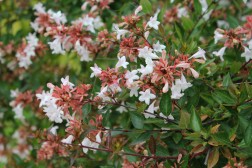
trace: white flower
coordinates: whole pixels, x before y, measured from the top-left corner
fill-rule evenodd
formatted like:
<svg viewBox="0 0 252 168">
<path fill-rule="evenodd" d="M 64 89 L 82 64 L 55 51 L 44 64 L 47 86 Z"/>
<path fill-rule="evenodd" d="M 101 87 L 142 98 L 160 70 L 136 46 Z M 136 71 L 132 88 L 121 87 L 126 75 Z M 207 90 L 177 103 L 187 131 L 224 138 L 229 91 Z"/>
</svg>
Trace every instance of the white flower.
<svg viewBox="0 0 252 168">
<path fill-rule="evenodd" d="M 118 61 L 116 65 L 116 68 L 123 67 L 123 68 L 127 68 L 128 63 L 129 64 L 126 60 L 126 57 L 124 56 L 120 57 L 118 57 Z"/>
<path fill-rule="evenodd" d="M 50 14 L 50 18 L 54 20 L 57 24 L 62 24 L 60 23 L 65 24 L 67 22 L 66 17 L 61 11 L 55 12 L 54 12 L 51 10 L 49 10 L 48 13 Z"/>
<path fill-rule="evenodd" d="M 202 15 L 206 10 L 207 12 L 208 6 L 207 1 L 205 0 L 199 0 L 200 3 L 202 7 Z"/>
<path fill-rule="evenodd" d="M 43 110 L 46 114 L 47 117 L 48 115 L 49 120 L 54 122 L 57 123 L 62 123 L 63 120 L 62 119 L 63 114 L 64 114 L 62 110 L 58 107 L 57 106 L 55 103 L 50 101 L 50 102 L 47 103 L 47 106 L 45 106 L 44 105 Z"/>
<path fill-rule="evenodd" d="M 84 138 L 81 144 L 82 146 L 83 144 L 83 152 L 86 153 L 87 153 L 89 149 L 88 148 L 84 148 L 86 147 L 84 146 L 94 148 L 98 148 L 99 147 L 99 143 L 101 143 L 100 132 L 96 135 L 96 142 L 94 142 L 90 141 L 90 139 L 86 137 Z M 96 150 L 94 149 L 90 149 L 94 151 Z"/>
<path fill-rule="evenodd" d="M 165 118 L 172 120 L 174 120 L 174 117 L 170 114 L 168 117 L 166 116 L 161 112 L 160 111 L 159 116 Z M 167 120 L 164 119 L 164 123 L 168 123 Z M 163 129 L 162 127 L 161 129 Z"/>
<path fill-rule="evenodd" d="M 10 90 L 11 94 L 10 97 L 14 98 L 18 96 L 20 93 L 19 89 L 18 88 L 14 90 Z"/>
<path fill-rule="evenodd" d="M 61 140 L 62 143 L 67 144 L 72 144 L 72 142 L 74 138 L 74 136 L 72 135 L 70 135 L 66 138 Z"/>
<path fill-rule="evenodd" d="M 249 45 L 249 49 L 252 49 L 252 39 L 246 43 Z"/>
<path fill-rule="evenodd" d="M 173 82 L 171 89 L 172 94 L 171 97 L 173 99 L 180 99 L 184 94 L 185 93 L 181 93 L 182 89 L 180 85 L 174 85 L 174 84 Z"/>
<path fill-rule="evenodd" d="M 180 63 L 176 65 L 176 67 L 185 68 L 189 68 L 190 66 L 190 64 L 189 63 L 181 62 Z"/>
<path fill-rule="evenodd" d="M 192 86 L 192 84 L 191 83 L 186 81 L 186 79 L 182 73 L 181 78 L 182 79 L 176 79 L 175 81 L 176 85 L 179 85 L 182 91 L 184 91 L 188 88 Z"/>
<path fill-rule="evenodd" d="M 220 57 L 221 61 L 224 61 L 223 55 L 224 55 L 226 48 L 227 47 L 222 47 L 219 51 L 215 51 L 214 50 L 213 55 Z"/>
<path fill-rule="evenodd" d="M 180 18 L 184 16 L 186 17 L 188 14 L 187 9 L 184 7 L 178 9 L 177 17 Z"/>
<path fill-rule="evenodd" d="M 198 51 L 189 58 L 189 59 L 194 58 L 204 58 L 202 59 L 206 60 L 205 53 L 206 53 L 205 50 L 204 50 L 199 47 L 198 46 Z"/>
<path fill-rule="evenodd" d="M 32 63 L 30 57 L 22 55 L 21 56 L 18 52 L 16 55 L 16 56 L 19 62 L 18 63 L 19 67 L 24 67 L 22 68 L 28 69 L 28 68 Z"/>
<path fill-rule="evenodd" d="M 108 86 L 101 88 L 101 91 L 97 93 L 99 94 L 96 96 L 100 97 L 103 101 L 109 101 L 110 99 L 111 98 L 107 96 L 106 93 L 108 90 Z"/>
<path fill-rule="evenodd" d="M 192 68 L 190 68 L 191 71 L 194 77 L 194 78 L 198 78 L 199 77 L 199 73 Z"/>
<path fill-rule="evenodd" d="M 132 70 L 134 71 L 129 72 L 131 71 L 127 71 L 125 75 L 125 78 L 128 80 L 126 82 L 127 86 L 130 86 L 134 81 L 135 80 L 139 79 L 139 76 L 137 75 L 138 71 L 136 70 Z"/>
<path fill-rule="evenodd" d="M 170 114 L 167 118 L 171 120 L 174 120 L 174 117 Z M 158 114 L 162 117 L 166 118 L 166 116 L 162 113 Z"/>
<path fill-rule="evenodd" d="M 203 19 L 206 21 L 209 19 L 213 11 L 213 9 L 209 10 L 206 14 L 203 15 Z"/>
<path fill-rule="evenodd" d="M 67 85 L 71 87 L 69 88 L 73 88 L 74 86 L 74 84 L 69 81 L 69 76 L 64 77 L 66 78 L 61 78 L 62 85 L 66 86 Z"/>
<path fill-rule="evenodd" d="M 15 67 L 16 69 L 17 62 L 15 60 L 13 60 L 11 61 L 7 64 L 7 66 L 11 71 L 14 71 Z"/>
<path fill-rule="evenodd" d="M 41 100 L 40 101 L 39 107 L 40 107 L 47 104 L 50 100 L 51 102 L 53 98 L 54 99 L 51 94 L 52 93 L 46 92 L 43 90 L 41 94 L 36 94 L 37 99 Z"/>
<path fill-rule="evenodd" d="M 87 6 L 89 3 L 90 2 L 84 2 L 82 6 L 81 7 L 82 10 L 86 10 Z"/>
<path fill-rule="evenodd" d="M 39 24 L 36 22 L 30 22 L 30 25 L 36 33 L 37 32 L 39 31 Z"/>
<path fill-rule="evenodd" d="M 245 57 L 246 62 L 248 62 L 251 58 L 252 60 L 252 51 L 247 48 L 248 47 L 244 47 L 245 50 L 244 51 L 241 55 L 241 57 Z"/>
<path fill-rule="evenodd" d="M 54 127 L 50 128 L 49 132 L 54 135 L 57 135 L 57 129 L 60 127 L 56 126 L 52 126 Z"/>
<path fill-rule="evenodd" d="M 95 29 L 99 29 L 100 28 L 103 26 L 104 26 L 104 24 L 101 20 L 101 18 L 102 17 L 98 16 L 94 19 L 93 24 Z"/>
<path fill-rule="evenodd" d="M 93 17 L 89 17 L 87 14 L 83 19 L 83 24 L 84 26 L 88 26 L 93 25 L 94 18 Z"/>
<path fill-rule="evenodd" d="M 51 49 L 53 54 L 65 54 L 65 52 L 62 47 L 61 40 L 59 36 L 56 36 L 54 40 L 55 41 L 49 42 L 48 43 L 50 47 L 50 49 Z"/>
<path fill-rule="evenodd" d="M 83 61 L 84 61 L 88 62 L 92 60 L 89 56 L 89 52 L 86 47 L 80 45 L 79 39 L 75 44 L 75 50 L 77 51 L 78 55 L 82 56 L 81 57 L 80 60 Z"/>
<path fill-rule="evenodd" d="M 223 34 L 219 33 L 218 29 L 217 31 L 216 29 L 214 33 L 215 44 L 220 40 L 223 38 Z"/>
<path fill-rule="evenodd" d="M 128 31 L 123 29 L 119 29 L 119 28 L 118 24 L 113 24 L 113 29 L 117 34 L 117 39 L 120 40 L 121 36 L 125 36 L 125 35 Z"/>
<path fill-rule="evenodd" d="M 131 85 L 129 89 L 130 89 L 130 97 L 135 96 L 137 97 L 138 96 L 138 92 L 139 86 L 135 84 L 134 84 L 132 85 Z"/>
<path fill-rule="evenodd" d="M 164 87 L 162 89 L 163 94 L 164 93 L 168 92 L 169 88 L 169 84 L 167 80 L 166 81 Z"/>
<path fill-rule="evenodd" d="M 139 101 L 144 102 L 149 105 L 151 99 L 155 99 L 157 97 L 149 91 L 151 90 L 149 89 L 145 90 L 144 92 L 142 91 L 139 92 L 141 96 L 139 97 Z"/>
<path fill-rule="evenodd" d="M 158 26 L 160 23 L 161 22 L 157 21 L 157 16 L 159 12 L 159 9 L 152 18 L 151 16 L 149 21 L 148 21 L 146 26 L 148 26 L 155 29 L 156 30 L 158 30 Z"/>
<path fill-rule="evenodd" d="M 102 98 L 104 102 L 105 101 L 110 101 L 111 98 L 107 96 L 107 93 L 110 93 L 115 94 L 122 91 L 122 90 L 118 84 L 116 83 L 113 84 L 102 88 L 101 89 L 100 93 L 99 91 L 98 93 L 98 97 Z"/>
<path fill-rule="evenodd" d="M 229 23 L 227 21 L 223 20 L 218 20 L 217 22 L 217 26 L 220 27 L 222 27 L 226 29 L 229 28 Z"/>
<path fill-rule="evenodd" d="M 71 51 L 69 50 L 73 48 L 73 43 L 72 45 L 70 38 L 72 37 L 68 36 L 65 36 L 67 37 L 63 38 L 62 47 L 67 51 Z"/>
<path fill-rule="evenodd" d="M 153 67 L 154 66 L 150 65 L 147 64 L 145 68 L 143 65 L 140 65 L 141 67 L 142 68 L 137 70 L 142 74 L 141 77 L 141 78 L 145 76 L 146 75 L 151 74 L 153 71 Z"/>
<path fill-rule="evenodd" d="M 157 43 L 153 45 L 154 51 L 157 52 L 162 52 L 162 49 L 163 51 L 166 47 L 166 46 L 159 43 L 159 40 Z"/>
<path fill-rule="evenodd" d="M 147 31 L 144 33 L 144 36 L 147 40 L 148 38 L 150 33 L 151 32 Z"/>
<path fill-rule="evenodd" d="M 24 50 L 24 52 L 26 55 L 25 56 L 29 58 L 33 56 L 35 56 L 35 47 L 33 46 L 27 45 Z"/>
<path fill-rule="evenodd" d="M 134 13 L 136 15 L 142 10 L 142 6 L 141 5 L 137 7 Z"/>
<path fill-rule="evenodd" d="M 18 104 L 14 109 L 13 107 L 13 112 L 14 110 L 15 114 L 14 118 L 21 119 L 19 120 L 24 120 L 23 109 L 22 105 L 20 104 Z"/>
<path fill-rule="evenodd" d="M 94 22 L 94 18 L 93 17 L 89 17 L 87 14 L 83 19 L 83 25 L 86 26 L 87 26 L 87 30 L 88 30 L 93 33 L 95 33 L 94 27 L 94 23 L 92 22 Z"/>
<path fill-rule="evenodd" d="M 27 37 L 26 37 L 28 45 L 31 46 L 37 47 L 36 46 L 38 45 L 38 41 L 39 41 L 34 32 L 34 34 L 29 33 Z"/>
<path fill-rule="evenodd" d="M 119 83 L 115 83 L 111 85 L 109 85 L 108 90 L 109 91 L 113 93 L 117 93 L 122 91 L 121 87 L 117 84 Z"/>
<path fill-rule="evenodd" d="M 147 46 L 143 47 L 145 48 L 138 49 L 139 53 L 139 55 L 137 56 L 147 59 L 147 58 L 152 59 L 157 59 L 158 57 L 154 52 L 153 54 L 153 49 L 152 49 Z"/>
<path fill-rule="evenodd" d="M 160 108 L 157 106 L 155 107 L 154 105 L 156 101 L 153 101 L 146 111 L 147 112 L 148 112 L 152 114 L 144 113 L 145 118 L 155 118 L 155 115 L 150 115 L 155 113 L 153 112 L 155 112 Z"/>
<path fill-rule="evenodd" d="M 207 0 L 199 0 L 200 4 L 201 4 L 203 17 L 204 20 L 208 20 L 209 19 L 211 14 L 213 10 L 209 10 L 207 13 L 208 7 L 208 5 Z"/>
<path fill-rule="evenodd" d="M 33 8 L 35 10 L 39 13 L 46 13 L 45 10 L 45 8 L 42 3 L 38 2 L 40 3 L 35 4 Z"/>
<path fill-rule="evenodd" d="M 123 101 L 122 100 L 121 104 L 122 105 L 115 110 L 119 112 L 120 113 L 127 112 L 129 111 L 125 108 L 127 107 L 123 107 L 125 106 L 125 102 Z"/>
<path fill-rule="evenodd" d="M 96 65 L 98 64 L 94 64 L 94 67 L 90 67 L 90 69 L 94 72 L 92 72 L 90 77 L 93 78 L 95 75 L 96 77 L 100 76 L 100 75 L 102 71 L 102 69 L 101 68 Z"/>
</svg>

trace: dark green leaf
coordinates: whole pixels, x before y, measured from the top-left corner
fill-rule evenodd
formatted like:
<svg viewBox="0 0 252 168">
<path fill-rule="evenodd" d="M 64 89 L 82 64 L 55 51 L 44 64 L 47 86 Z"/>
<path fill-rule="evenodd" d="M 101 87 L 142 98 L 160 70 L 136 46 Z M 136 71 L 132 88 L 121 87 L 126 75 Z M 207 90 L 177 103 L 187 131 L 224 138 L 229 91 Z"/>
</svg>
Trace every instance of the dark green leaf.
<svg viewBox="0 0 252 168">
<path fill-rule="evenodd" d="M 250 123 L 246 129 L 245 134 L 245 135 L 244 139 L 246 144 L 250 146 L 252 143 L 252 122 L 250 122 Z"/>
<path fill-rule="evenodd" d="M 142 129 L 144 125 L 144 120 L 143 116 L 139 113 L 134 112 L 130 112 L 130 116 L 133 126 L 138 129 Z"/>
<path fill-rule="evenodd" d="M 227 105 L 235 105 L 236 103 L 236 99 L 232 97 L 231 96 L 227 91 L 223 90 L 216 90 L 216 91 L 212 93 L 213 98 L 219 103 L 221 104 L 224 103 Z"/>
<path fill-rule="evenodd" d="M 169 89 L 169 92 L 162 94 L 162 96 L 160 102 L 160 109 L 163 114 L 167 116 L 172 112 L 172 103 L 171 96 L 171 92 Z"/>
<path fill-rule="evenodd" d="M 196 132 L 201 131 L 202 124 L 201 121 L 199 114 L 195 111 L 194 107 L 192 107 L 191 110 L 190 124 L 192 129 Z"/>
<path fill-rule="evenodd" d="M 222 85 L 225 87 L 228 87 L 231 83 L 232 85 L 232 82 L 229 72 L 228 74 L 224 76 Z"/>
</svg>

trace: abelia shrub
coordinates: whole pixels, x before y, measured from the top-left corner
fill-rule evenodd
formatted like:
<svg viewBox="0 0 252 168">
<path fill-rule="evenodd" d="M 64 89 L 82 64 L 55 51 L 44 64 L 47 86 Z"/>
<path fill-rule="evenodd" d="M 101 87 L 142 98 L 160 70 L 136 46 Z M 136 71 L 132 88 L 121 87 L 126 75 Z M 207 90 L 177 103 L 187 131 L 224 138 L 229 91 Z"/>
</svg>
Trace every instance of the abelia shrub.
<svg viewBox="0 0 252 168">
<path fill-rule="evenodd" d="M 252 166 L 252 126 L 251 122 L 252 98 L 252 72 L 251 68 L 252 52 L 252 1 L 210 0 L 165 1 L 153 0 L 127 1 L 99 0 L 88 0 L 81 2 L 77 0 L 41 1 L 20 1 L 20 2 L 0 1 L 1 8 L 9 12 L 2 12 L 0 31 L 0 59 L 1 67 L 0 98 L 0 167 L 8 167 L 118 167 L 128 168 L 149 167 L 205 167 L 244 168 Z"/>
</svg>

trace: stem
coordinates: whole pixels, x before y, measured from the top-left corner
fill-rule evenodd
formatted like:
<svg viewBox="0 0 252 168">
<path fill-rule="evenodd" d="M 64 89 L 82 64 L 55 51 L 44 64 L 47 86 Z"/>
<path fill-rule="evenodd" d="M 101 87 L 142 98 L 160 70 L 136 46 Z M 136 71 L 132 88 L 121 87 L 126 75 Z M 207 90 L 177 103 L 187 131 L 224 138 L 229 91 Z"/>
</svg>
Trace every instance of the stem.
<svg viewBox="0 0 252 168">
<path fill-rule="evenodd" d="M 241 68 L 239 69 L 241 70 L 245 68 L 252 60 L 251 58 L 250 60 L 243 64 Z"/>
</svg>

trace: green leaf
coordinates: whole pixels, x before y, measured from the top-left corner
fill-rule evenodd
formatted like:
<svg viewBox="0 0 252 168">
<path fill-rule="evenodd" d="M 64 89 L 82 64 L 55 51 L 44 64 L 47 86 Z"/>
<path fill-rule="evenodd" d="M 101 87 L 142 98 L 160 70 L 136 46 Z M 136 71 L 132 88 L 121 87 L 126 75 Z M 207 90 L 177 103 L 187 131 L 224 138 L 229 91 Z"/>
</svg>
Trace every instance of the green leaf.
<svg viewBox="0 0 252 168">
<path fill-rule="evenodd" d="M 182 111 L 180 113 L 180 117 L 179 126 L 180 128 L 185 129 L 189 127 L 190 121 L 190 114 L 186 112 Z"/>
<path fill-rule="evenodd" d="M 91 111 L 91 104 L 87 104 L 85 105 L 84 105 L 82 109 L 83 117 L 85 118 Z"/>
<path fill-rule="evenodd" d="M 183 158 L 181 162 L 181 168 L 188 168 L 188 164 L 189 160 L 190 156 L 189 158 L 190 155 L 188 154 L 184 156 L 183 157 Z"/>
<path fill-rule="evenodd" d="M 197 132 L 201 131 L 202 125 L 201 120 L 199 115 L 195 110 L 193 106 L 191 109 L 191 111 L 190 124 L 192 129 L 196 132 Z"/>
<path fill-rule="evenodd" d="M 133 146 L 134 145 L 139 144 L 146 141 L 147 140 L 148 140 L 151 135 L 151 132 L 147 131 L 148 132 L 143 133 L 137 137 L 135 138 L 134 139 L 134 140 L 129 144 Z"/>
<path fill-rule="evenodd" d="M 200 2 L 199 4 L 199 0 L 194 0 L 194 4 L 193 2 L 194 6 L 194 8 L 196 12 L 197 13 L 201 13 L 202 8 Z"/>
<path fill-rule="evenodd" d="M 182 18 L 182 22 L 183 28 L 187 31 L 188 31 L 192 29 L 194 25 L 193 21 L 188 17 L 182 17 L 181 20 Z"/>
<path fill-rule="evenodd" d="M 138 129 L 142 129 L 144 125 L 144 120 L 143 116 L 139 113 L 134 112 L 130 112 L 130 116 L 133 126 Z"/>
<path fill-rule="evenodd" d="M 204 100 L 210 105 L 214 105 L 215 101 L 213 99 L 211 94 L 207 93 L 202 93 L 201 92 L 200 97 Z"/>
<path fill-rule="evenodd" d="M 147 14 L 147 13 L 151 13 L 152 11 L 152 6 L 149 0 L 140 0 L 140 5 L 142 6 L 143 10 L 143 12 Z"/>
<path fill-rule="evenodd" d="M 234 17 L 230 15 L 227 15 L 227 20 L 230 25 L 231 28 L 235 28 L 239 26 L 239 21 Z"/>
<path fill-rule="evenodd" d="M 250 123 L 246 129 L 245 134 L 245 135 L 244 139 L 246 144 L 250 146 L 252 143 L 252 122 L 250 122 Z"/>
<path fill-rule="evenodd" d="M 210 136 L 217 142 L 218 142 L 219 145 L 224 145 L 231 146 L 231 143 L 228 137 L 228 134 L 224 132 L 225 133 L 216 133 Z"/>
<path fill-rule="evenodd" d="M 224 103 L 228 105 L 235 105 L 236 103 L 236 99 L 232 97 L 231 96 L 227 91 L 223 90 L 216 90 L 216 91 L 212 93 L 213 98 L 219 103 L 221 104 Z"/>
<path fill-rule="evenodd" d="M 247 91 L 249 97 L 252 97 L 252 86 L 247 82 L 245 82 L 246 91 Z"/>
<path fill-rule="evenodd" d="M 171 92 L 169 89 L 169 92 L 162 94 L 161 101 L 160 99 L 160 103 L 159 107 L 160 105 L 160 110 L 164 115 L 168 116 L 172 111 L 172 103 L 171 96 Z"/>
<path fill-rule="evenodd" d="M 175 28 L 175 30 L 178 36 L 180 41 L 183 41 L 182 31 L 178 24 L 174 24 Z"/>
<path fill-rule="evenodd" d="M 229 72 L 228 74 L 224 76 L 222 85 L 225 87 L 228 87 L 231 83 L 232 85 L 232 82 Z"/>
</svg>

